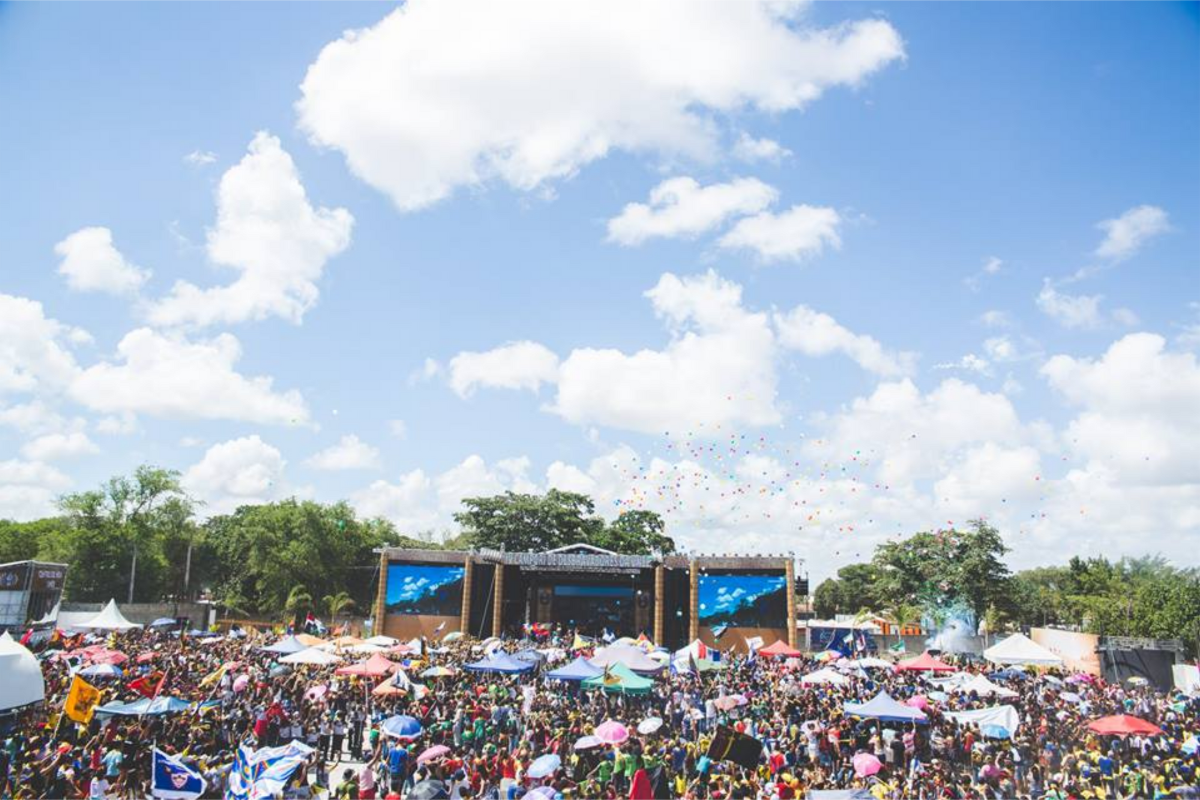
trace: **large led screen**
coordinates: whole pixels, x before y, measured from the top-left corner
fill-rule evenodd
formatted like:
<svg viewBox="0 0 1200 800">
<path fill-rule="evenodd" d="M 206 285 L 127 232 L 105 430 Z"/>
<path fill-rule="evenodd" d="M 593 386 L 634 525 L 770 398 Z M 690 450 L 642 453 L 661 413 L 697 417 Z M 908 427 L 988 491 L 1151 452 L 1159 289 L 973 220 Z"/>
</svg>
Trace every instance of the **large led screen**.
<svg viewBox="0 0 1200 800">
<path fill-rule="evenodd" d="M 464 571 L 463 566 L 394 564 L 388 566 L 386 601 L 387 614 L 459 616 L 461 612 Z"/>
<path fill-rule="evenodd" d="M 707 574 L 699 577 L 699 606 L 698 620 L 701 625 L 713 627 L 720 625 L 735 627 L 785 628 L 787 624 L 787 581 L 785 575 L 741 574 Z"/>
</svg>

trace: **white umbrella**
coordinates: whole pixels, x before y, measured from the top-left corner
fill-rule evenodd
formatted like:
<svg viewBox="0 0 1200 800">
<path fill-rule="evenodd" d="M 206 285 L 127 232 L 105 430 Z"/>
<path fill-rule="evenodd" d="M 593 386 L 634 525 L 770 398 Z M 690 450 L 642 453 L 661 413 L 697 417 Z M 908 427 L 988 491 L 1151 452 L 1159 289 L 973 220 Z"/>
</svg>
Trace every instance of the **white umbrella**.
<svg viewBox="0 0 1200 800">
<path fill-rule="evenodd" d="M 585 750 L 601 746 L 605 743 L 598 737 L 593 735 L 586 735 L 577 740 L 574 745 L 574 750 Z"/>
<path fill-rule="evenodd" d="M 290 664 L 321 665 L 329 665 L 341 662 L 342 658 L 314 647 L 279 658 L 279 663 Z"/>
<path fill-rule="evenodd" d="M 638 724 L 637 729 L 638 733 L 644 735 L 652 734 L 661 728 L 663 724 L 663 719 L 655 717 L 649 717 Z"/>
</svg>

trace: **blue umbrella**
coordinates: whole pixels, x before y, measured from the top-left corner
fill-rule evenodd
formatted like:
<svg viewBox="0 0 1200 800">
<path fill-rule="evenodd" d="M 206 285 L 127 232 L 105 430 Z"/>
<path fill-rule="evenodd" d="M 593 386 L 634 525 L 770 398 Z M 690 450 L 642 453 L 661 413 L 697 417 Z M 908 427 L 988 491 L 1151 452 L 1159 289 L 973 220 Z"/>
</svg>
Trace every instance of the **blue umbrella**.
<svg viewBox="0 0 1200 800">
<path fill-rule="evenodd" d="M 530 765 L 527 771 L 527 775 L 531 778 L 538 779 L 547 777 L 557 771 L 561 765 L 561 760 L 559 756 L 554 754 L 546 754 L 534 760 Z"/>
<path fill-rule="evenodd" d="M 981 731 L 985 737 L 999 739 L 1007 739 L 1011 738 L 1011 734 L 1007 728 L 997 724 L 988 724 L 981 727 Z"/>
<path fill-rule="evenodd" d="M 89 677 L 119 677 L 123 675 L 122 670 L 114 665 L 108 664 L 97 664 L 88 667 L 80 671 L 81 675 Z"/>
<path fill-rule="evenodd" d="M 422 734 L 422 726 L 416 718 L 405 715 L 396 715 L 385 720 L 381 726 L 385 735 L 402 740 L 414 740 Z"/>
</svg>

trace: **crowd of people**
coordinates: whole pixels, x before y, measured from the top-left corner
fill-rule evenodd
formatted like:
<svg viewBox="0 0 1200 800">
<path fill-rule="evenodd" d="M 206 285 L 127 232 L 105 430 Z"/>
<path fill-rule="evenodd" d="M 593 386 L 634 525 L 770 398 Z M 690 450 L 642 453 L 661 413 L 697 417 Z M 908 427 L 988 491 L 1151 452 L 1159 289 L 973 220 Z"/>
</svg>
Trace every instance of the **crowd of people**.
<svg viewBox="0 0 1200 800">
<path fill-rule="evenodd" d="M 980 661 L 947 660 L 962 672 L 990 674 L 994 684 L 1016 694 L 1003 700 L 941 684 L 933 673 L 864 666 L 827 657 L 774 657 L 726 651 L 718 661 L 690 659 L 662 667 L 645 694 L 625 693 L 616 682 L 596 688 L 546 678 L 546 672 L 580 655 L 590 657 L 606 643 L 582 641 L 573 630 L 544 631 L 538 641 L 484 643 L 456 636 L 418 640 L 396 649 L 380 638 L 373 646 L 346 639 L 325 646 L 342 660 L 330 665 L 288 665 L 264 648 L 280 637 L 258 633 L 202 637 L 137 629 L 100 638 L 105 653 L 120 652 L 121 676 L 91 679 L 107 702 L 155 697 L 183 700 L 166 713 L 96 714 L 84 725 L 65 717 L 62 709 L 76 672 L 89 662 L 78 641 L 40 651 L 47 700 L 7 719 L 0 756 L 0 798 L 141 798 L 151 796 L 151 750 L 156 747 L 196 769 L 207 781 L 204 797 L 225 797 L 238 746 L 270 747 L 298 740 L 313 749 L 280 792 L 286 797 L 544 800 L 560 798 L 806 798 L 830 790 L 855 790 L 880 800 L 892 798 L 1110 798 L 1198 796 L 1200 699 L 1146 685 L 1114 684 L 1051 670 L 1004 670 Z M 532 670 L 515 674 L 468 671 L 463 667 L 484 657 L 486 651 L 537 648 L 543 656 Z M 881 693 L 923 710 L 925 721 L 887 721 L 847 714 L 846 704 L 868 701 Z M 946 714 L 1002 704 L 1015 708 L 1020 724 L 1012 731 L 955 722 Z M 1162 734 L 1106 736 L 1088 730 L 1089 720 L 1126 713 L 1158 726 Z M 335 669 L 365 659 L 372 650 L 396 663 L 392 676 L 338 676 Z M 728 759 L 709 751 L 719 730 L 752 742 L 753 759 Z M 598 743 L 592 734 L 610 719 L 624 725 L 629 737 Z M 801 679 L 819 668 L 836 671 L 844 680 L 808 684 Z M 420 730 L 396 737 L 396 715 L 414 718 Z M 421 677 L 434 666 L 442 676 Z"/>
</svg>

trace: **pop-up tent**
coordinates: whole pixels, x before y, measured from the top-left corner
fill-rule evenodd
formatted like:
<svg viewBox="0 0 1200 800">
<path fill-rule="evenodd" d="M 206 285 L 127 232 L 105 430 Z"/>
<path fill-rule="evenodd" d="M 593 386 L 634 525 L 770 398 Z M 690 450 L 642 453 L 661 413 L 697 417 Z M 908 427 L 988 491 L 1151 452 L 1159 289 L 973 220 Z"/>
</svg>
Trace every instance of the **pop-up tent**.
<svg viewBox="0 0 1200 800">
<path fill-rule="evenodd" d="M 310 647 L 279 659 L 280 664 L 313 665 L 322 666 L 341 662 L 342 658 L 314 647 Z"/>
<path fill-rule="evenodd" d="M 131 622 L 122 615 L 114 599 L 110 599 L 109 603 L 93 618 L 82 623 L 76 623 L 72 627 L 80 629 L 120 631 L 138 628 L 142 626 Z"/>
<path fill-rule="evenodd" d="M 896 666 L 896 670 L 907 671 L 955 672 L 957 668 L 942 661 L 933 656 L 928 651 L 924 651 L 920 656 L 911 659 L 900 661 Z"/>
<path fill-rule="evenodd" d="M 662 669 L 663 665 L 650 658 L 641 648 L 627 645 L 619 645 L 615 644 L 598 650 L 590 660 L 591 664 L 598 667 L 611 667 L 622 664 L 634 672 L 647 673 L 656 673 Z"/>
<path fill-rule="evenodd" d="M 795 649 L 788 645 L 784 640 L 780 639 L 775 641 L 769 646 L 762 648 L 757 651 L 759 655 L 771 656 L 798 657 L 802 655 L 801 651 Z"/>
<path fill-rule="evenodd" d="M 602 668 L 594 666 L 584 656 L 579 656 L 571 662 L 546 674 L 548 679 L 578 682 L 595 677 L 603 672 Z"/>
<path fill-rule="evenodd" d="M 1005 688 L 993 683 L 983 675 L 976 675 L 968 681 L 950 689 L 952 692 L 967 694 L 973 692 L 980 696 L 996 696 L 1004 698 L 1014 698 L 1018 696 L 1018 692 Z"/>
<path fill-rule="evenodd" d="M 517 660 L 503 652 L 497 652 L 492 656 L 473 663 L 464 665 L 463 669 L 470 672 L 486 673 L 490 672 L 508 674 L 526 672 L 534 669 L 534 665 L 529 663 Z"/>
<path fill-rule="evenodd" d="M 878 719 L 882 721 L 905 722 L 916 722 L 923 723 L 927 721 L 926 715 L 918 709 L 898 702 L 883 690 L 877 695 L 865 703 L 844 703 L 844 713 L 849 716 Z"/>
<path fill-rule="evenodd" d="M 801 684 L 829 684 L 841 686 L 849 684 L 849 679 L 836 670 L 827 667 L 805 675 L 801 679 Z"/>
<path fill-rule="evenodd" d="M 25 647 L 5 632 L 0 636 L 0 675 L 3 679 L 0 683 L 0 713 L 39 702 L 44 701 L 44 681 L 40 665 L 36 657 Z"/>
<path fill-rule="evenodd" d="M 599 688 L 609 693 L 639 695 L 649 694 L 653 685 L 652 680 L 636 673 L 623 664 L 618 663 L 601 674 L 583 681 L 581 685 L 586 689 L 595 689 Z"/>
<path fill-rule="evenodd" d="M 309 647 L 294 636 L 288 636 L 271 645 L 262 648 L 262 651 L 288 655 L 302 651 Z"/>
<path fill-rule="evenodd" d="M 401 666 L 380 654 L 375 654 L 365 661 L 339 668 L 335 670 L 335 675 L 360 676 L 380 677 L 394 673 Z"/>
<path fill-rule="evenodd" d="M 1003 665 L 1028 665 L 1054 667 L 1060 667 L 1063 663 L 1062 659 L 1049 650 L 1020 633 L 1015 633 L 1006 639 L 983 651 L 984 658 L 993 663 Z"/>
</svg>

